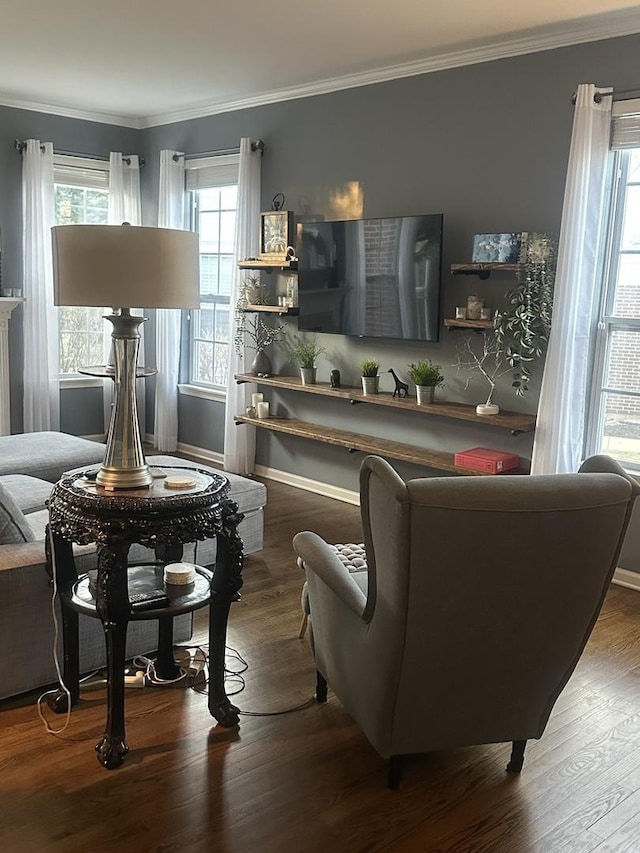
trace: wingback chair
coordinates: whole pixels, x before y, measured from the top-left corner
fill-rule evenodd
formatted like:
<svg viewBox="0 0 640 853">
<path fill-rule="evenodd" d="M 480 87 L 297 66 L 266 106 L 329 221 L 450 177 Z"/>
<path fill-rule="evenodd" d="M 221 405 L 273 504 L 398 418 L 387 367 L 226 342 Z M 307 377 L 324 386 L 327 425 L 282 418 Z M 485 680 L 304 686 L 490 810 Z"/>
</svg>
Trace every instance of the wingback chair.
<svg viewBox="0 0 640 853">
<path fill-rule="evenodd" d="M 306 572 L 310 609 L 310 639 L 317 671 L 317 701 L 327 700 L 327 682 L 379 754 L 389 760 L 388 786 L 399 787 L 402 755 L 479 744 L 511 741 L 513 745 L 507 771 L 520 772 L 527 739 L 541 737 L 555 702 L 578 662 L 596 620 L 615 567 L 638 487 L 611 458 L 599 456 L 586 460 L 579 473 L 562 475 L 430 478 L 403 481 L 385 460 L 372 456 L 364 459 L 360 474 L 361 513 L 367 561 L 366 582 L 351 575 L 332 547 L 311 531 L 296 534 L 293 545 Z"/>
</svg>

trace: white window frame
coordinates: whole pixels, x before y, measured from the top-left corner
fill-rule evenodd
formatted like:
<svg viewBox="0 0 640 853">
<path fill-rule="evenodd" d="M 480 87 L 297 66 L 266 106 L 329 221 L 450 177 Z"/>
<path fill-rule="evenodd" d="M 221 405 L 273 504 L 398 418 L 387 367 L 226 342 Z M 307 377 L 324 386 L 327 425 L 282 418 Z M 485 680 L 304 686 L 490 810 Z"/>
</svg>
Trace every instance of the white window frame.
<svg viewBox="0 0 640 853">
<path fill-rule="evenodd" d="M 100 189 L 109 190 L 109 182 L 110 168 L 109 161 L 73 155 L 54 154 L 54 185 L 62 184 L 90 189 Z M 59 373 L 59 384 L 61 388 L 75 388 L 101 387 L 103 383 L 102 379 L 85 376 L 77 372 L 69 374 Z"/>
<path fill-rule="evenodd" d="M 585 456 L 603 452 L 602 448 L 605 426 L 607 395 L 614 394 L 621 397 L 640 398 L 640 392 L 615 387 L 607 382 L 610 342 L 616 332 L 631 331 L 640 335 L 640 317 L 619 317 L 614 314 L 620 257 L 625 254 L 640 254 L 634 250 L 622 249 L 622 236 L 625 208 L 625 195 L 629 183 L 630 149 L 640 149 L 640 100 L 614 103 L 612 137 L 613 176 L 610 207 L 605 238 L 605 257 L 598 320 L 594 335 L 592 375 L 585 442 Z M 640 473 L 640 461 L 635 461 L 619 456 L 619 461 L 631 472 Z M 637 364 L 640 371 L 640 356 Z"/>
<path fill-rule="evenodd" d="M 185 167 L 185 184 L 190 204 L 191 220 L 191 227 L 195 229 L 198 214 L 197 205 L 197 190 L 227 186 L 238 186 L 239 154 L 229 155 L 218 155 L 188 160 Z M 194 309 L 186 314 L 186 338 L 188 342 L 187 353 L 188 351 L 187 368 L 188 382 L 179 384 L 178 389 L 181 394 L 211 400 L 225 402 L 227 397 L 226 387 L 200 382 L 193 379 L 194 338 L 193 331 L 196 327 L 197 316 Z M 230 297 L 229 297 L 230 322 L 234 322 Z M 218 297 L 217 302 L 225 302 Z"/>
</svg>

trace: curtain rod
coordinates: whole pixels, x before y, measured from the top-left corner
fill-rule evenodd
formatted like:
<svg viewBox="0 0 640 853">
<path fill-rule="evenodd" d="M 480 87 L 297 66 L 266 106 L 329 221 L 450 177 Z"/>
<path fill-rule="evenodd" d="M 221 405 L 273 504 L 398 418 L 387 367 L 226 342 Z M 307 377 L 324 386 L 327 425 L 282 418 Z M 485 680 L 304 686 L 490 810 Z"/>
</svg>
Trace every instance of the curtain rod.
<svg viewBox="0 0 640 853">
<path fill-rule="evenodd" d="M 627 90 L 613 91 L 609 93 L 604 93 L 596 92 L 594 95 L 594 102 L 597 104 L 601 103 L 602 99 L 606 97 L 612 97 L 614 102 L 617 101 L 640 97 L 640 90 L 636 89 L 634 90 L 631 89 Z M 571 98 L 571 103 L 575 105 L 577 98 L 577 94 L 575 91 Z"/>
<path fill-rule="evenodd" d="M 109 162 L 109 157 L 89 153 L 68 151 L 66 150 L 54 149 L 54 153 L 63 156 L 71 156 L 80 157 L 97 160 L 103 162 Z M 17 151 L 21 153 L 26 149 L 26 142 L 15 138 L 14 142 L 14 146 Z M 130 157 L 123 157 L 123 162 L 130 166 L 131 161 Z M 138 159 L 140 167 L 145 167 L 145 161 L 142 157 Z M 41 145 L 41 150 L 44 151 L 44 145 Z"/>
<path fill-rule="evenodd" d="M 197 153 L 187 154 L 186 155 L 174 154 L 173 157 L 174 162 L 177 162 L 180 156 L 184 156 L 185 160 L 190 160 L 205 157 L 220 156 L 237 154 L 241 151 L 239 147 L 232 147 L 234 148 L 221 149 Z M 262 154 L 264 150 L 264 142 L 260 139 L 251 142 L 251 151 L 258 151 Z"/>
</svg>

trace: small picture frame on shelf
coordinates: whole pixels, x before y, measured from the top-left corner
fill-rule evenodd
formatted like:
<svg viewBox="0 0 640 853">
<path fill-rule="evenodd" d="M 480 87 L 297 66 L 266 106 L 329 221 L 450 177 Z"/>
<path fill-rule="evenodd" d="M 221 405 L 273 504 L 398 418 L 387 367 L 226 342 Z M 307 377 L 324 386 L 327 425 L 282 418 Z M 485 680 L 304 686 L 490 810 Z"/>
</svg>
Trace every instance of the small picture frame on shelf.
<svg viewBox="0 0 640 853">
<path fill-rule="evenodd" d="M 271 211 L 261 213 L 260 248 L 260 259 L 286 263 L 288 259 L 288 249 L 295 240 L 294 223 L 294 215 L 292 211 L 281 210 Z"/>
<path fill-rule="evenodd" d="M 499 263 L 514 264 L 524 262 L 526 252 L 527 232 L 514 232 L 510 233 L 476 234 L 473 241 L 472 263 Z"/>
</svg>

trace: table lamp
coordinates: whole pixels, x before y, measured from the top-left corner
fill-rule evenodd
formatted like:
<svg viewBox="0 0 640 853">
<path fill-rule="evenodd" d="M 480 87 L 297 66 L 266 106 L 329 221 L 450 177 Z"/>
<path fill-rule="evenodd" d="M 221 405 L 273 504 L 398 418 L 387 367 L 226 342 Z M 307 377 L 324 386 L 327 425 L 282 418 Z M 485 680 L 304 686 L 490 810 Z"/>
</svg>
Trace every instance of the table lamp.
<svg viewBox="0 0 640 853">
<path fill-rule="evenodd" d="M 110 490 L 148 487 L 153 481 L 144 455 L 138 417 L 135 384 L 140 335 L 139 326 L 147 318 L 131 315 L 131 308 L 199 308 L 199 240 L 198 233 L 171 229 L 131 226 L 126 223 L 120 226 L 106 225 L 67 225 L 53 227 L 54 305 L 93 307 L 115 306 L 112 314 L 104 316 L 113 324 L 112 343 L 114 362 L 114 403 L 106 444 L 105 458 L 95 480 L 98 484 Z"/>
</svg>

